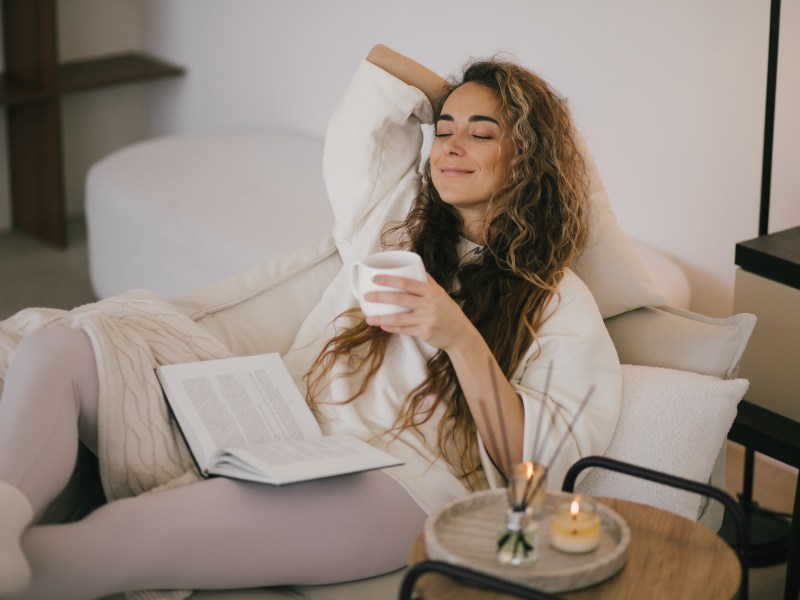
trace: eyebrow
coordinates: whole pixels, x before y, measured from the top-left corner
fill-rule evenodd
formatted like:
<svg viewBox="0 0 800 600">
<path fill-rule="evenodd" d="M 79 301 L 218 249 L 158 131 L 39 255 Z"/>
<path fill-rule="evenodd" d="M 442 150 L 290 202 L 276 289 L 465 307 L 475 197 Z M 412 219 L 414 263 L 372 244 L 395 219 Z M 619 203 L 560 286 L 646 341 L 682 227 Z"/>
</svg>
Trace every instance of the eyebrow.
<svg viewBox="0 0 800 600">
<path fill-rule="evenodd" d="M 500 123 L 495 119 L 491 117 L 483 115 L 473 115 L 468 118 L 468 122 L 490 122 L 500 126 Z M 441 114 L 438 120 L 441 121 L 445 121 L 454 122 L 454 116 L 447 114 Z"/>
</svg>

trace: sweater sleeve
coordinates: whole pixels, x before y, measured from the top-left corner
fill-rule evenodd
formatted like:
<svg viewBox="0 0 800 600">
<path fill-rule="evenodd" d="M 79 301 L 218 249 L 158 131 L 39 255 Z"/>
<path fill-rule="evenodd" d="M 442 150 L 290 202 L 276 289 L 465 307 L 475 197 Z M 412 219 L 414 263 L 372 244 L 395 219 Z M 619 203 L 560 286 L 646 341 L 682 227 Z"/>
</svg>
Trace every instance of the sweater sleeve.
<svg viewBox="0 0 800 600">
<path fill-rule="evenodd" d="M 418 168 L 423 137 L 421 124 L 431 122 L 433 110 L 424 94 L 366 60 L 361 63 L 334 111 L 327 127 L 323 159 L 323 175 L 335 218 L 334 237 L 344 260 L 348 263 L 354 241 L 363 230 L 374 236 L 386 222 L 404 219 L 418 190 L 420 178 Z"/>
<path fill-rule="evenodd" d="M 533 344 L 511 382 L 523 402 L 524 410 L 523 457 L 550 467 L 547 476 L 550 490 L 560 490 L 566 470 L 582 456 L 603 454 L 610 442 L 619 416 L 621 397 L 621 369 L 618 357 L 593 297 L 581 280 L 572 271 L 567 271 L 551 304 L 549 317 L 539 329 L 537 342 Z M 491 488 L 505 486 L 505 482 L 491 461 L 483 445 L 479 444 L 483 465 Z M 591 388 L 591 394 L 581 414 L 570 430 L 573 419 Z"/>
</svg>

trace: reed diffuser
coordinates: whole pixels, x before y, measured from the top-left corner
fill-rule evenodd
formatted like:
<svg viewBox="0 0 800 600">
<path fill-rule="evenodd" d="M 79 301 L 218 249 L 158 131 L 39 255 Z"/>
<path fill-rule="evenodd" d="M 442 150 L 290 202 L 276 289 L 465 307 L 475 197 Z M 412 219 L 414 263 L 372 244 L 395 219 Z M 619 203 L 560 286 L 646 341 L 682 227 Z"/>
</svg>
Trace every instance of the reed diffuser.
<svg viewBox="0 0 800 600">
<path fill-rule="evenodd" d="M 515 565 L 525 565 L 533 562 L 537 559 L 536 544 L 539 526 L 537 519 L 542 514 L 547 496 L 546 475 L 593 392 L 593 386 L 588 392 L 572 419 L 567 430 L 557 444 L 546 466 L 540 461 L 534 459 L 544 451 L 552 426 L 546 433 L 539 446 L 544 412 L 544 405 L 547 401 L 552 373 L 552 362 L 549 366 L 542 402 L 543 407 L 539 414 L 530 458 L 513 464 L 502 413 L 495 372 L 490 360 L 490 364 L 496 411 L 503 445 L 498 445 L 495 433 L 491 427 L 486 407 L 482 405 L 484 419 L 487 424 L 489 439 L 493 447 L 504 452 L 505 465 L 510 465 L 510 473 L 504 475 L 508 485 L 507 491 L 508 505 L 505 522 L 498 535 L 496 553 L 496 558 L 501 563 Z"/>
<path fill-rule="evenodd" d="M 520 565 L 532 562 L 536 559 L 536 540 L 540 523 L 535 518 L 542 510 L 546 496 L 546 488 L 539 483 L 546 475 L 544 468 L 529 460 L 513 465 L 508 489 L 509 505 L 506 511 L 506 521 L 498 536 L 496 555 L 499 562 L 506 564 Z"/>
</svg>

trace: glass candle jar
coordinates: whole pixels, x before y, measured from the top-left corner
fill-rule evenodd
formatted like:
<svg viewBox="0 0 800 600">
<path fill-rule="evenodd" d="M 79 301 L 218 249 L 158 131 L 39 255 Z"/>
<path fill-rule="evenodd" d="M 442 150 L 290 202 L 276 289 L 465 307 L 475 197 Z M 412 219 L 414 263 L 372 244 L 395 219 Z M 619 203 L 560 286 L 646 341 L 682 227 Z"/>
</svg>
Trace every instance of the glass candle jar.
<svg viewBox="0 0 800 600">
<path fill-rule="evenodd" d="M 560 505 L 553 514 L 550 523 L 550 544 L 557 550 L 568 553 L 583 553 L 593 551 L 599 544 L 601 525 L 600 518 L 596 511 L 594 504 L 577 496 L 572 502 Z"/>
</svg>

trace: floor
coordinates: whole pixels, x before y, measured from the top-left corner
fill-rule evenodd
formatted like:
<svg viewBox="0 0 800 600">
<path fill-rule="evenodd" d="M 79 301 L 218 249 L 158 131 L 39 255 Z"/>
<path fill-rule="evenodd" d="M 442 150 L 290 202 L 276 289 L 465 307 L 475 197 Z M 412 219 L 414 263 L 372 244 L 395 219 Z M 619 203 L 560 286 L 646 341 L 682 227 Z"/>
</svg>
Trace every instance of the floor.
<svg viewBox="0 0 800 600">
<path fill-rule="evenodd" d="M 25 307 L 40 306 L 68 309 L 95 299 L 89 276 L 86 229 L 81 214 L 69 218 L 69 246 L 64 249 L 55 248 L 15 232 L 0 232 L 0 321 Z M 754 499 L 761 507 L 784 513 L 791 513 L 797 479 L 797 470 L 757 454 L 755 472 Z M 782 599 L 786 566 L 778 566 L 752 569 L 750 573 L 750 597 L 756 600 Z M 726 490 L 734 495 L 741 491 L 743 448 L 729 441 L 727 451 Z"/>
<path fill-rule="evenodd" d="M 66 309 L 95 300 L 95 296 L 91 288 L 87 256 L 86 228 L 81 214 L 68 218 L 68 237 L 71 243 L 63 250 L 15 232 L 0 232 L 0 315 L 0 319 L 4 319 L 23 308 L 34 306 L 42 306 Z"/>
</svg>

